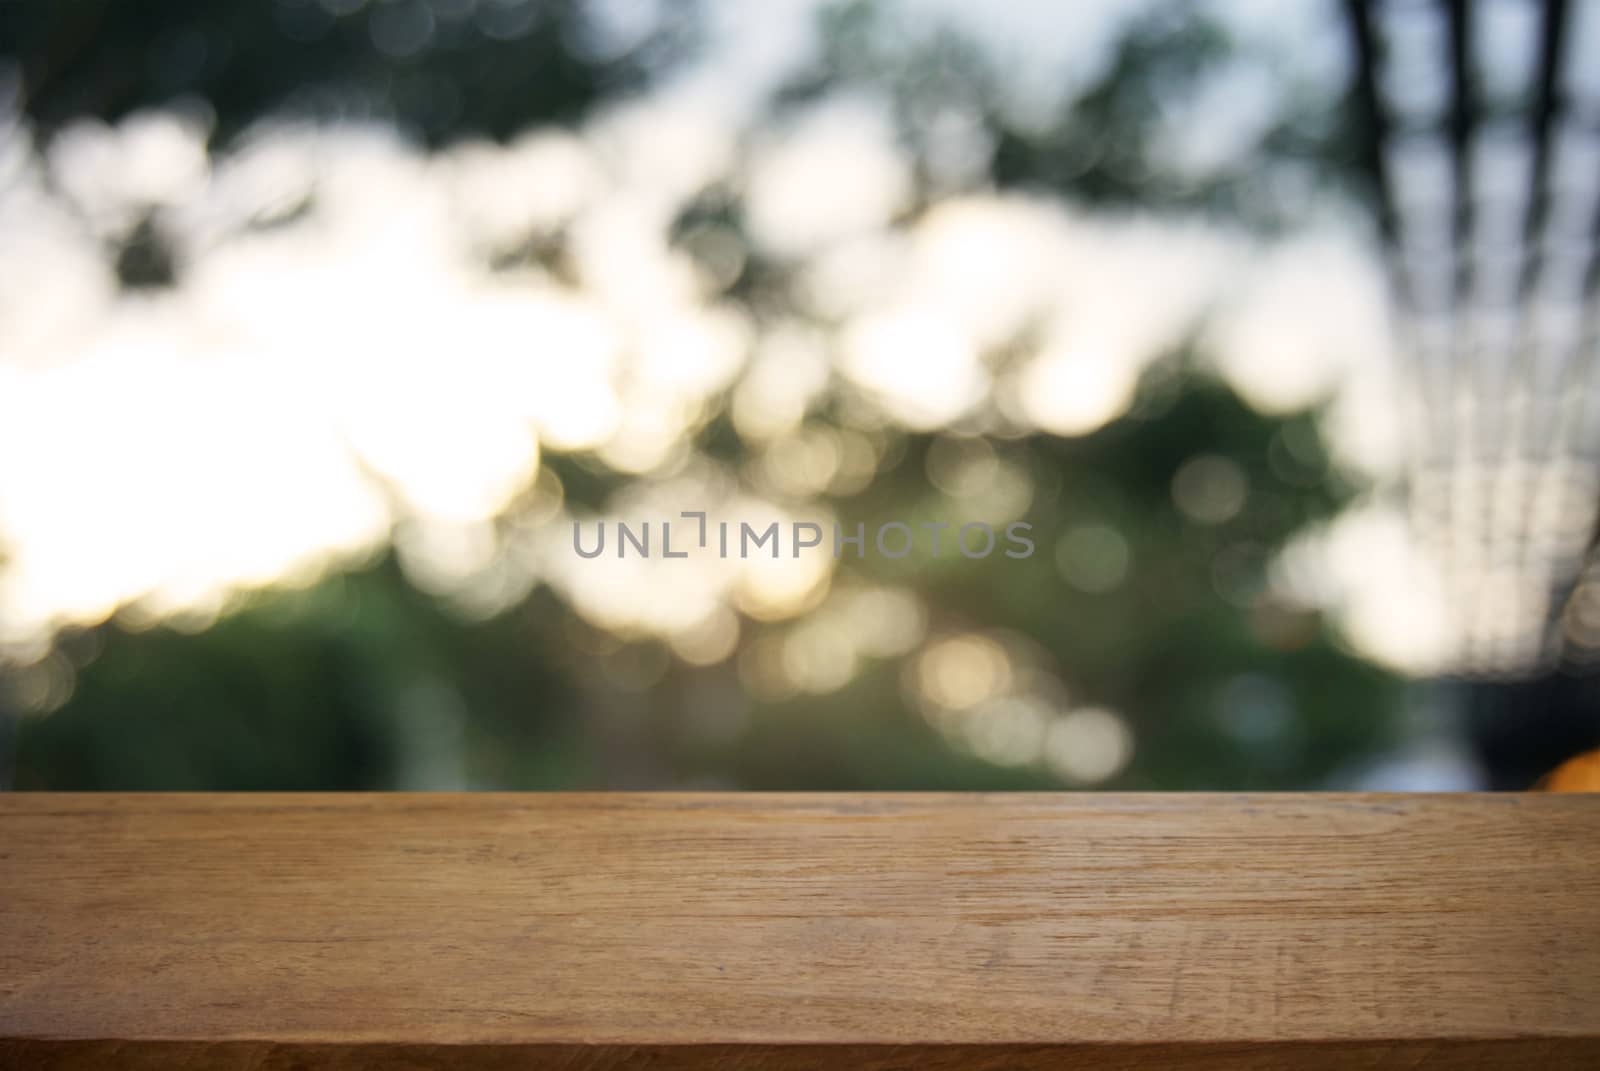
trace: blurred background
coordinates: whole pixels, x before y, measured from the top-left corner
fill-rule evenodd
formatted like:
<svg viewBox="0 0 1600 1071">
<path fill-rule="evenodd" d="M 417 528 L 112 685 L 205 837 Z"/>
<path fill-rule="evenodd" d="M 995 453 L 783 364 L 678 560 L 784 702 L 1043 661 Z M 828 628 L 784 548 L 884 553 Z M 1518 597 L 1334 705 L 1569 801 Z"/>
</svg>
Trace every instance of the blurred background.
<svg viewBox="0 0 1600 1071">
<path fill-rule="evenodd" d="M 654 0 L 0 0 L 0 783 L 16 789 L 1115 789 L 1519 788 L 1600 737 L 1600 566 L 1592 565 L 1600 452 L 1594 376 L 1600 152 L 1600 0 L 1316 2 Z M 660 522 L 689 509 L 726 521 L 1032 525 L 1031 558 L 944 554 L 586 559 L 573 552 L 573 524 Z"/>
</svg>

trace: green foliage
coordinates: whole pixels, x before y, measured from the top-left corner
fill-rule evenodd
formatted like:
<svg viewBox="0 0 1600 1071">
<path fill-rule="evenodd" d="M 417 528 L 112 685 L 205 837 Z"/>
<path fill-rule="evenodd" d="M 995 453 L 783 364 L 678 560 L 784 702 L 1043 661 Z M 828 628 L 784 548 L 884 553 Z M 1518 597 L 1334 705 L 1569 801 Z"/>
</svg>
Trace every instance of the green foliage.
<svg viewBox="0 0 1600 1071">
<path fill-rule="evenodd" d="M 60 711 L 20 722 L 17 787 L 137 789 L 676 786 L 833 789 L 988 789 L 1060 787 L 1044 767 L 1005 768 L 952 747 L 906 700 L 901 660 L 877 660 L 834 694 L 763 700 L 745 692 L 733 663 L 697 668 L 674 661 L 660 646 L 595 635 L 545 588 L 490 621 L 468 622 L 412 588 L 388 560 L 300 592 L 263 592 L 199 633 L 105 625 L 76 640 L 77 690 Z M 1131 719 L 1138 745 L 1133 762 L 1108 788 L 1307 788 L 1387 743 L 1400 682 L 1342 652 L 1319 617 L 1265 597 L 1266 563 L 1297 529 L 1333 514 L 1351 495 L 1318 441 L 1311 412 L 1276 421 L 1259 415 L 1174 355 L 1147 373 L 1134 414 L 1079 440 L 1039 436 L 995 442 L 997 453 L 1029 474 L 1037 554 L 1023 562 L 959 558 L 851 564 L 855 574 L 914 587 L 929 604 L 932 629 L 1007 629 L 1067 667 L 1074 701 L 1109 706 Z M 81 1 L 0 4 L 0 35 L 24 60 L 28 111 L 43 135 L 81 113 L 108 118 L 189 95 L 209 101 L 221 142 L 271 112 L 392 118 L 432 144 L 478 133 L 504 138 L 534 120 L 573 119 L 629 87 L 689 43 L 683 33 L 616 57 L 587 53 L 575 4 L 541 4 L 525 27 L 468 17 L 439 16 L 427 43 L 400 60 L 376 47 L 390 5 L 357 5 L 344 17 L 311 0 L 256 4 L 192 0 L 155 5 Z M 1019 128 L 998 101 L 999 77 L 969 43 L 945 31 L 899 41 L 872 4 L 830 10 L 824 59 L 780 94 L 779 112 L 843 85 L 874 85 L 892 100 L 908 144 L 919 154 L 928 114 L 955 100 L 990 124 L 995 186 L 1046 190 L 1090 205 L 1239 209 L 1246 165 L 1198 186 L 1162 175 L 1150 163 L 1162 101 L 1191 88 L 1232 46 L 1214 24 L 1164 10 L 1135 24 L 1100 77 L 1041 130 Z M 844 524 L 946 516 L 949 506 L 925 476 L 931 438 L 907 435 L 891 444 L 898 457 L 865 491 L 830 502 Z M 1249 486 L 1242 509 L 1219 524 L 1198 524 L 1174 505 L 1173 477 L 1199 454 L 1228 460 Z M 1122 580 L 1090 591 L 1062 582 L 1057 542 L 1084 525 L 1120 532 L 1129 562 Z M 582 457 L 546 457 L 572 505 L 599 507 L 623 479 Z M 784 269 L 752 257 L 728 294 L 760 313 L 782 301 Z M 698 226 L 740 226 L 725 190 L 686 213 L 675 233 L 688 242 Z M 703 428 L 697 447 L 732 462 L 746 449 L 725 416 Z M 1279 128 L 1263 149 L 1310 156 L 1323 142 Z M 129 255 L 134 276 L 162 281 L 160 260 Z M 517 255 L 558 262 L 558 241 Z M 747 642 L 780 628 L 748 623 Z"/>
<path fill-rule="evenodd" d="M 216 119 L 216 136 L 223 142 L 265 115 L 391 120 L 432 144 L 472 135 L 506 138 L 535 120 L 573 120 L 604 97 L 638 87 L 645 71 L 681 52 L 689 43 L 678 34 L 653 38 L 637 49 L 614 55 L 595 50 L 580 5 L 569 0 L 542 0 L 536 3 L 341 3 L 318 0 L 162 0 L 158 3 L 128 3 L 117 0 L 23 0 L 0 5 L 0 38 L 4 51 L 21 63 L 28 115 L 45 135 L 70 118 L 87 115 L 113 121 L 130 112 L 184 100 L 206 103 Z"/>
</svg>

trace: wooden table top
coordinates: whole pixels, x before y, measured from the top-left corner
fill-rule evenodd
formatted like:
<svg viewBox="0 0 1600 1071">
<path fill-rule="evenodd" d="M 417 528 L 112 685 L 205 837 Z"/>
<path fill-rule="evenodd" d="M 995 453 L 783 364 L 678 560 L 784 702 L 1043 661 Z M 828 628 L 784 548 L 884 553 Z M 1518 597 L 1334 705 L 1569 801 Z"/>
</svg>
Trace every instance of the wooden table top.
<svg viewBox="0 0 1600 1071">
<path fill-rule="evenodd" d="M 0 1067 L 438 1068 L 1445 1067 L 1600 1067 L 1600 795 L 646 795 L 60 795 L 0 794 Z"/>
</svg>

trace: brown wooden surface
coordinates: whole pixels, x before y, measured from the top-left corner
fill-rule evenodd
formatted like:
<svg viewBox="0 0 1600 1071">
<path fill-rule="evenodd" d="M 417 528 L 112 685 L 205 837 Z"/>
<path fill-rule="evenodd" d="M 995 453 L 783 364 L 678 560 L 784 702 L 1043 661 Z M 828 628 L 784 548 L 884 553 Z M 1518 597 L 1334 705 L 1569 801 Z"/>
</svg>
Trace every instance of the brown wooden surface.
<svg viewBox="0 0 1600 1071">
<path fill-rule="evenodd" d="M 24 1068 L 669 1068 L 1600 1067 L 1600 797 L 1566 795 L 1394 796 L 846 796 L 650 795 L 70 796 L 0 795 L 0 1066 Z"/>
</svg>

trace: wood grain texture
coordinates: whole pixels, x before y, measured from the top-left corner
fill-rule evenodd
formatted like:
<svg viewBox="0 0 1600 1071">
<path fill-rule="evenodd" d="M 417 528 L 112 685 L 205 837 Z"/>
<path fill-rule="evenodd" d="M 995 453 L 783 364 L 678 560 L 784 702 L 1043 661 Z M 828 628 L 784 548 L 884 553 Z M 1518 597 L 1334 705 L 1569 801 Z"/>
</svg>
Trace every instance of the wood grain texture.
<svg viewBox="0 0 1600 1071">
<path fill-rule="evenodd" d="M 1497 1068 L 1600 1067 L 1600 796 L 635 795 L 72 796 L 0 795 L 0 1066 L 23 1068 L 742 1068 Z"/>
</svg>

